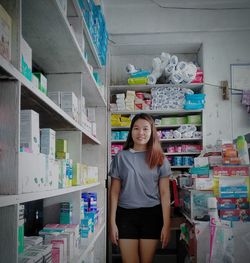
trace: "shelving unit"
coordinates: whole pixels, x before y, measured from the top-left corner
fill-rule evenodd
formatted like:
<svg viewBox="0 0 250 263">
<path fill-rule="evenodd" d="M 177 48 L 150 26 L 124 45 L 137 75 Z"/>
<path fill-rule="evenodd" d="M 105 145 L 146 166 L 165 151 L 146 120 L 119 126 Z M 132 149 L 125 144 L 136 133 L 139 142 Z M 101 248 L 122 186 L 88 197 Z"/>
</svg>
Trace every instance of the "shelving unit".
<svg viewBox="0 0 250 263">
<path fill-rule="evenodd" d="M 68 16 L 73 16 L 81 19 L 79 7 L 74 0 L 68 0 L 68 10 L 66 15 L 62 8 L 59 0 L 51 1 L 14 0 L 12 1 L 4 0 L 0 2 L 12 19 L 12 44 L 11 61 L 7 60 L 0 55 L 0 80 L 1 84 L 0 93 L 0 151 L 1 155 L 0 162 L 0 235 L 8 237 L 8 242 L 0 240 L 0 251 L 1 257 L 12 263 L 18 262 L 18 206 L 28 202 L 42 199 L 44 203 L 44 223 L 60 223 L 55 221 L 49 221 L 52 213 L 48 210 L 51 204 L 72 200 L 74 205 L 73 210 L 74 223 L 81 223 L 79 214 L 81 193 L 85 191 L 96 191 L 98 196 L 98 206 L 102 208 L 104 217 L 94 237 L 87 241 L 88 247 L 80 247 L 79 258 L 79 263 L 85 258 L 101 237 L 102 247 L 95 248 L 93 253 L 104 259 L 106 258 L 106 249 L 104 240 L 106 239 L 106 191 L 105 187 L 106 169 L 107 125 L 105 121 L 107 114 L 106 94 L 103 96 L 93 76 L 90 68 L 85 58 L 74 31 L 68 20 Z M 99 182 L 80 186 L 37 192 L 22 193 L 21 189 L 23 174 L 19 171 L 20 153 L 20 112 L 24 109 L 31 109 L 40 114 L 40 128 L 50 128 L 55 130 L 59 138 L 66 138 L 70 144 L 69 151 L 74 161 L 92 166 L 98 166 L 99 174 Z M 58 86 L 64 90 L 74 92 L 78 98 L 86 97 L 86 107 L 96 107 L 97 136 L 94 136 L 80 124 L 65 112 L 48 97 L 34 86 L 21 72 L 21 39 L 22 35 L 32 49 L 32 62 L 36 69 L 42 72 L 48 78 L 48 90 Z M 98 70 L 106 71 L 105 66 L 100 70 L 100 63 L 97 61 Z M 92 49 L 92 54 L 98 58 L 96 50 Z M 86 27 L 82 26 L 82 33 L 86 31 Z M 87 37 L 86 42 L 91 41 Z"/>
</svg>

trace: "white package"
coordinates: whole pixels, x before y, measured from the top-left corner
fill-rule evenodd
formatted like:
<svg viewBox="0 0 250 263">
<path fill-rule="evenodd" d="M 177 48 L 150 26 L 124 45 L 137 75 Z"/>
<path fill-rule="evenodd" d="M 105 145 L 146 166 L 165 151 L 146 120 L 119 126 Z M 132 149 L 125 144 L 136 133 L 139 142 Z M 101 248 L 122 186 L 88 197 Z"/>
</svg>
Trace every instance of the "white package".
<svg viewBox="0 0 250 263">
<path fill-rule="evenodd" d="M 29 148 L 30 151 L 34 153 L 39 153 L 40 151 L 40 140 L 39 119 L 39 114 L 32 110 L 23 110 L 21 111 L 20 122 L 20 147 L 27 148 Z"/>
<path fill-rule="evenodd" d="M 59 91 L 55 92 L 48 92 L 48 97 L 56 104 L 60 107 L 61 107 L 61 92 Z"/>
<path fill-rule="evenodd" d="M 41 152 L 42 153 L 46 154 L 50 158 L 54 160 L 55 158 L 55 141 L 56 133 L 54 130 L 47 128 L 45 128 L 40 130 L 41 140 L 40 146 Z"/>
<path fill-rule="evenodd" d="M 96 111 L 95 107 L 88 107 L 87 110 L 87 116 L 89 121 L 92 122 L 96 122 Z"/>
</svg>

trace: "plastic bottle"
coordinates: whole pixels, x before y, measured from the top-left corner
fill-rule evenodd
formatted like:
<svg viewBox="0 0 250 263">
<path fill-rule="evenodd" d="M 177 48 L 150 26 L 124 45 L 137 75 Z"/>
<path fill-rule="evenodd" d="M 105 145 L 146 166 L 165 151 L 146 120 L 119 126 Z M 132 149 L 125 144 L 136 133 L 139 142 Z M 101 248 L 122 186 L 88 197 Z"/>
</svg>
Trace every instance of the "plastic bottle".
<svg viewBox="0 0 250 263">
<path fill-rule="evenodd" d="M 238 136 L 236 140 L 236 144 L 238 152 L 238 155 L 241 162 L 241 164 L 249 164 L 249 156 L 247 143 L 244 136 Z"/>
</svg>

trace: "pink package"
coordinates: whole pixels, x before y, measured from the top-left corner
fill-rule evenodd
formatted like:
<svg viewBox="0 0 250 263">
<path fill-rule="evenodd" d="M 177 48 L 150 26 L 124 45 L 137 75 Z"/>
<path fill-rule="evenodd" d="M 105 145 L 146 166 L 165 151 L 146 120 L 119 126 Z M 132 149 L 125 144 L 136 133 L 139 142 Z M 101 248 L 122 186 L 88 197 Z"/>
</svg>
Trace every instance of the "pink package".
<svg viewBox="0 0 250 263">
<path fill-rule="evenodd" d="M 195 79 L 190 83 L 203 83 L 203 71 L 201 70 L 197 70 Z"/>
</svg>

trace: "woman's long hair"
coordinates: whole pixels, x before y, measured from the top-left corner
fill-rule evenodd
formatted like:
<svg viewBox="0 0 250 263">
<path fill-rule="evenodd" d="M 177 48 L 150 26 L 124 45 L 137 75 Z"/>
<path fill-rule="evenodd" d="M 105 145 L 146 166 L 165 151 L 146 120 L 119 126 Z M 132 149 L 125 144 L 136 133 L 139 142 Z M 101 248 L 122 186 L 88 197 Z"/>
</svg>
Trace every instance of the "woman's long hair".
<svg viewBox="0 0 250 263">
<path fill-rule="evenodd" d="M 134 147 L 134 142 L 132 138 L 132 130 L 136 121 L 140 119 L 146 120 L 150 124 L 151 128 L 151 135 L 149 140 L 147 144 L 146 161 L 150 168 L 151 169 L 152 169 L 158 165 L 160 166 L 162 165 L 164 160 L 164 156 L 163 151 L 160 144 L 153 118 L 149 115 L 145 113 L 141 113 L 136 115 L 135 116 L 132 120 L 129 131 L 128 136 L 123 148 L 125 150 L 127 150 Z"/>
</svg>

